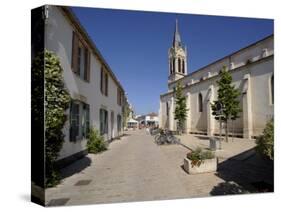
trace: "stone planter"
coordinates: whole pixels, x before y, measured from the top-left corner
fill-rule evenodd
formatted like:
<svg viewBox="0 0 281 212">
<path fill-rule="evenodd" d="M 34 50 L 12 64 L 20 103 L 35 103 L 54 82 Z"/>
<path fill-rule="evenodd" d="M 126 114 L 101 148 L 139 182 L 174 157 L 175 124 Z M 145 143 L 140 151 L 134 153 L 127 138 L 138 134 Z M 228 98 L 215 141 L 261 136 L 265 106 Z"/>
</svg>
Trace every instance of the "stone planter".
<svg viewBox="0 0 281 212">
<path fill-rule="evenodd" d="M 189 174 L 198 174 L 202 173 L 215 172 L 217 169 L 217 158 L 209 159 L 204 160 L 200 165 L 201 166 L 192 166 L 191 162 L 192 161 L 187 158 L 184 158 L 184 170 Z"/>
</svg>

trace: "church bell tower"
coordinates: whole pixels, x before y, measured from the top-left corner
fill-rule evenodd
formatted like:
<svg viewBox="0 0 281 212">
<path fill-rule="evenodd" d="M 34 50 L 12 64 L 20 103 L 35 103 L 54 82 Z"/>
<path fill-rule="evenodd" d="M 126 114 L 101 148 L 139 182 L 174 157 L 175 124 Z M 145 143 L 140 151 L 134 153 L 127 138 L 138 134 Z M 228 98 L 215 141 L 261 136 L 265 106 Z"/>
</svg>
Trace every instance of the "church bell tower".
<svg viewBox="0 0 281 212">
<path fill-rule="evenodd" d="M 186 47 L 184 48 L 182 43 L 181 40 L 178 28 L 178 21 L 176 20 L 175 30 L 173 40 L 173 44 L 171 48 L 170 47 L 168 55 L 169 59 L 169 72 L 168 83 L 175 81 L 187 75 L 187 60 L 186 58 L 187 54 Z"/>
</svg>

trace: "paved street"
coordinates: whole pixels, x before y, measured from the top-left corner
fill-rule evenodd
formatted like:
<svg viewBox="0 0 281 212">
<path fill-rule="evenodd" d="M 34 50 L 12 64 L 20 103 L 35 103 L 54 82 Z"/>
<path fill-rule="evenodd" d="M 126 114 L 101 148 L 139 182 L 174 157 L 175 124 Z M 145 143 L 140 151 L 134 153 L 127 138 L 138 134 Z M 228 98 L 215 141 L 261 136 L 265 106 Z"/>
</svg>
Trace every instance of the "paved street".
<svg viewBox="0 0 281 212">
<path fill-rule="evenodd" d="M 239 157 L 227 160 L 221 157 L 218 172 L 195 175 L 189 175 L 182 169 L 183 159 L 188 151 L 187 149 L 180 145 L 169 145 L 157 146 L 153 141 L 153 137 L 149 135 L 143 130 L 126 132 L 129 134 L 111 143 L 108 151 L 95 155 L 91 154 L 64 169 L 63 173 L 65 177 L 61 184 L 54 188 L 47 189 L 46 194 L 46 200 L 49 205 L 68 205 L 119 202 L 135 201 L 158 200 L 181 198 L 199 197 L 213 195 L 230 194 L 249 193 L 244 188 L 251 189 L 250 183 L 254 180 L 262 181 L 270 170 L 262 169 L 263 175 L 255 166 L 261 162 L 252 157 L 249 161 L 247 157 Z M 236 144 L 230 144 L 231 149 Z M 252 145 L 245 144 L 247 148 Z"/>
<path fill-rule="evenodd" d="M 205 196 L 209 196 L 213 187 L 224 181 L 213 173 L 201 174 L 199 178 L 197 175 L 188 175 L 182 168 L 184 158 L 188 150 L 179 145 L 173 145 L 157 146 L 153 141 L 153 137 L 149 135 L 144 131 L 129 132 L 130 135 L 124 137 L 111 143 L 108 151 L 101 154 L 95 155 L 90 154 L 85 158 L 64 169 L 63 172 L 67 177 L 63 180 L 61 184 L 54 188 L 47 189 L 46 194 L 46 200 L 51 205 L 68 205 L 115 202 L 158 200 Z"/>
</svg>

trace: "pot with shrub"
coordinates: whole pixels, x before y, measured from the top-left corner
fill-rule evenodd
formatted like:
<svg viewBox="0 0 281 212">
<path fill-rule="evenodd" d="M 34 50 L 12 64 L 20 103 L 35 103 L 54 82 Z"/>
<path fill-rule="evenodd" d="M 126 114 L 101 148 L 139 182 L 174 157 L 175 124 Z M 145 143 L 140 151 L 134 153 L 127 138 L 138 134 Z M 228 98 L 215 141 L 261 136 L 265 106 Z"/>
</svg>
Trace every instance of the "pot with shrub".
<svg viewBox="0 0 281 212">
<path fill-rule="evenodd" d="M 217 159 L 212 151 L 206 150 L 208 151 L 204 151 L 200 148 L 195 149 L 197 150 L 191 152 L 187 154 L 186 158 L 184 158 L 184 169 L 187 173 L 191 174 L 195 174 L 211 172 L 215 172 L 217 169 Z"/>
</svg>

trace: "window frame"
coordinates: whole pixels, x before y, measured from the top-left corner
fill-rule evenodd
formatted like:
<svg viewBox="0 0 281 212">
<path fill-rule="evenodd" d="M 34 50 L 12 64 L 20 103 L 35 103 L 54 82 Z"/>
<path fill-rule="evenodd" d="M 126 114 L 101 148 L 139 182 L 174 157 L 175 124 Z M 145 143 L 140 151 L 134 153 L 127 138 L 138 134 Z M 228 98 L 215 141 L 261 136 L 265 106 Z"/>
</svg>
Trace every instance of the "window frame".
<svg viewBox="0 0 281 212">
<path fill-rule="evenodd" d="M 83 80 L 89 83 L 90 81 L 90 73 L 91 67 L 90 63 L 91 53 L 90 49 L 86 43 L 79 35 L 76 31 L 73 31 L 72 44 L 72 49 L 71 68 L 73 72 L 77 76 L 82 80 Z"/>
<path fill-rule="evenodd" d="M 198 94 L 198 112 L 202 113 L 203 111 L 203 96 L 201 92 Z"/>
<path fill-rule="evenodd" d="M 100 124 L 100 135 L 103 135 L 108 133 L 108 111 L 106 109 L 102 108 L 101 107 L 99 112 Z"/>
</svg>

